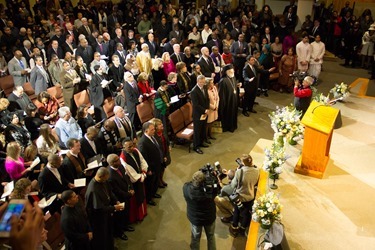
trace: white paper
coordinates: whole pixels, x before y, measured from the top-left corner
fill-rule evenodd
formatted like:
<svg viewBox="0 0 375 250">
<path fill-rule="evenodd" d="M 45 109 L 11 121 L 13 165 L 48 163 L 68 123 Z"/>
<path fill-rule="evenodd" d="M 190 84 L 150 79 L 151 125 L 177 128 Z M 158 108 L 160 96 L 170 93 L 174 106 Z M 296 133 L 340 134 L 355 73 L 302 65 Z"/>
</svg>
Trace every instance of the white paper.
<svg viewBox="0 0 375 250">
<path fill-rule="evenodd" d="M 105 55 L 100 55 L 100 59 L 103 60 L 107 59 L 109 58 Z"/>
<path fill-rule="evenodd" d="M 95 162 L 90 162 L 92 163 L 87 164 L 87 168 L 84 170 L 85 172 L 89 170 L 91 170 L 97 168 L 101 166 L 102 165 L 97 163 L 99 162 L 93 161 Z"/>
<path fill-rule="evenodd" d="M 28 73 L 32 72 L 31 71 L 31 69 L 29 68 L 27 68 L 24 70 Z"/>
<path fill-rule="evenodd" d="M 122 209 L 126 208 L 125 207 L 125 202 L 118 204 L 122 206 Z"/>
<path fill-rule="evenodd" d="M 80 82 L 80 78 L 78 77 L 79 78 L 74 78 L 73 83 L 79 83 Z"/>
<path fill-rule="evenodd" d="M 192 133 L 193 133 L 193 129 L 185 128 L 183 132 L 181 133 L 184 135 L 188 135 Z"/>
<path fill-rule="evenodd" d="M 222 69 L 218 66 L 215 66 L 215 73 L 219 73 L 221 70 Z"/>
<path fill-rule="evenodd" d="M 81 178 L 79 179 L 75 179 L 74 182 L 74 186 L 77 187 L 85 187 L 86 185 L 86 178 Z"/>
<path fill-rule="evenodd" d="M 90 74 L 85 74 L 85 78 L 89 81 L 91 81 L 92 77 Z"/>
<path fill-rule="evenodd" d="M 252 82 L 255 78 L 256 77 L 252 77 L 252 79 L 251 77 L 249 81 Z"/>
<path fill-rule="evenodd" d="M 240 88 L 240 92 L 241 94 L 245 93 L 245 92 L 244 88 Z"/>
<path fill-rule="evenodd" d="M 44 208 L 51 205 L 54 200 L 56 199 L 57 195 L 58 194 L 56 194 L 52 196 L 47 200 L 44 198 L 38 202 L 39 207 L 43 209 Z"/>
<path fill-rule="evenodd" d="M 37 165 L 40 163 L 40 158 L 38 157 L 31 163 L 30 168 L 32 169 Z"/>
<path fill-rule="evenodd" d="M 73 49 L 73 55 L 77 54 L 76 53 L 77 48 Z"/>
<path fill-rule="evenodd" d="M 91 112 L 89 111 L 94 112 L 94 105 L 92 105 L 88 110 L 88 112 Z"/>
<path fill-rule="evenodd" d="M 12 181 L 8 183 L 4 186 L 4 192 L 1 197 L 2 198 L 4 198 L 10 195 L 14 188 L 14 182 Z"/>
<path fill-rule="evenodd" d="M 171 102 L 169 103 L 175 103 L 179 101 L 178 95 L 174 95 L 176 96 L 171 97 Z"/>
</svg>

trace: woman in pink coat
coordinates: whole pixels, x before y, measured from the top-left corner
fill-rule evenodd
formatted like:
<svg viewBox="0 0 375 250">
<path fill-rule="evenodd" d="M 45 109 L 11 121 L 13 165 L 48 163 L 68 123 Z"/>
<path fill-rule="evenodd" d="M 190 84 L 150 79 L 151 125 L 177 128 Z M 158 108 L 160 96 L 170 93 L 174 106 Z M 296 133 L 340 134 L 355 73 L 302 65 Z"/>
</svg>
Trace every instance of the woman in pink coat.
<svg viewBox="0 0 375 250">
<path fill-rule="evenodd" d="M 209 100 L 210 102 L 209 106 L 209 110 L 207 114 L 208 115 L 207 120 L 207 140 L 209 143 L 208 138 L 213 140 L 217 139 L 212 136 L 212 128 L 213 122 L 217 120 L 219 118 L 218 117 L 219 97 L 217 88 L 214 84 L 214 82 L 213 78 L 208 78 L 207 87 Z"/>
</svg>

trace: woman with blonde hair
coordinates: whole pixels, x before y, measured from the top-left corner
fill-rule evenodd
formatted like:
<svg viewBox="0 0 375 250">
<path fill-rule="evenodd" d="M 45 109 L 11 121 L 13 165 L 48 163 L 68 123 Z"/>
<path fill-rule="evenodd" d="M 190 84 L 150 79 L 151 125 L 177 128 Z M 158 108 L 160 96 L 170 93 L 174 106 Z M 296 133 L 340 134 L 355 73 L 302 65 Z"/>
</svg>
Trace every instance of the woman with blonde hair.
<svg viewBox="0 0 375 250">
<path fill-rule="evenodd" d="M 21 156 L 21 148 L 19 144 L 16 141 L 8 143 L 6 151 L 7 155 L 5 163 L 5 167 L 6 171 L 11 179 L 15 181 L 27 175 L 26 174 L 32 169 L 30 168 L 25 168 L 25 164 L 24 160 Z"/>
<path fill-rule="evenodd" d="M 48 124 L 42 124 L 40 128 L 40 135 L 36 141 L 36 144 L 38 152 L 44 159 L 47 159 L 50 154 L 55 154 L 59 152 L 60 150 L 58 140 L 52 133 L 52 130 Z"/>
<path fill-rule="evenodd" d="M 15 183 L 13 191 L 10 196 L 11 199 L 27 199 L 28 194 L 30 193 L 32 189 L 31 182 L 29 179 L 25 178 L 21 178 Z"/>
<path fill-rule="evenodd" d="M 6 127 L 5 123 L 6 125 L 8 122 L 8 118 L 7 118 L 10 112 L 8 109 L 8 107 L 10 103 L 8 99 L 4 98 L 0 98 L 0 113 L 1 129 L 5 129 Z"/>
<path fill-rule="evenodd" d="M 163 64 L 163 70 L 166 78 L 169 74 L 173 72 L 175 73 L 176 71 L 176 67 L 173 61 L 171 60 L 169 52 L 165 52 L 162 54 Z"/>
<path fill-rule="evenodd" d="M 25 165 L 29 164 L 27 163 L 31 163 L 37 158 L 39 158 L 41 161 L 35 166 L 33 168 L 29 175 L 29 179 L 32 180 L 38 180 L 38 177 L 40 173 L 43 169 L 47 161 L 47 160 L 42 158 L 40 154 L 39 156 L 38 149 L 35 145 L 29 145 L 25 150 L 23 155 L 24 157 Z"/>
<path fill-rule="evenodd" d="M 154 97 L 155 90 L 154 89 L 150 87 L 148 79 L 148 74 L 144 72 L 140 73 L 137 79 L 138 83 L 137 86 L 143 97 L 142 98 L 143 101 L 150 99 Z"/>
<path fill-rule="evenodd" d="M 216 140 L 216 138 L 212 136 L 212 130 L 213 122 L 217 120 L 218 118 L 219 97 L 218 91 L 216 87 L 212 78 L 207 79 L 207 84 L 206 86 L 208 91 L 209 103 L 209 109 L 207 115 L 207 125 L 206 130 L 207 140 L 206 142 L 210 144 L 210 142 L 208 139 Z"/>
</svg>

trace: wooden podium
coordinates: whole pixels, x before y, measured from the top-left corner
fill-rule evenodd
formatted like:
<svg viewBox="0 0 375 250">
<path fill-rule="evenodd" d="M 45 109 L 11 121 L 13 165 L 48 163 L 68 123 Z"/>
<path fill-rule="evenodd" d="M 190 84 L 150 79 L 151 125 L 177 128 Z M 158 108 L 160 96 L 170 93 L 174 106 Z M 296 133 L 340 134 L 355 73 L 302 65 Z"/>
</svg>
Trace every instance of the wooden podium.
<svg viewBox="0 0 375 250">
<path fill-rule="evenodd" d="M 301 122 L 305 125 L 304 142 L 302 153 L 296 166 L 294 172 L 297 173 L 318 178 L 322 178 L 324 174 L 329 158 L 329 154 L 333 130 L 336 118 L 339 112 L 337 109 L 319 103 L 315 101 L 312 101 Z"/>
</svg>

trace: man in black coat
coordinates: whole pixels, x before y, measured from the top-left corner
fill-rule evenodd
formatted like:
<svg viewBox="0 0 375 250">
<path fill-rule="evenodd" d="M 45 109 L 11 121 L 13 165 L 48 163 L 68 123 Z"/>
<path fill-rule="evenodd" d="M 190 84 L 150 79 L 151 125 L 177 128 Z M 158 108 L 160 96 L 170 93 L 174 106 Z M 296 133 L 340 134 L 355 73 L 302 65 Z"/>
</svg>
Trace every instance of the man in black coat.
<svg viewBox="0 0 375 250">
<path fill-rule="evenodd" d="M 197 63 L 200 65 L 202 74 L 206 77 L 214 78 L 215 76 L 215 67 L 213 62 L 212 59 L 209 54 L 209 50 L 207 47 L 203 47 L 201 50 L 202 55 L 198 61 Z"/>
<path fill-rule="evenodd" d="M 71 52 L 69 53 L 74 54 L 74 49 L 76 49 L 76 45 L 73 42 L 74 36 L 70 34 L 67 34 L 66 36 L 66 40 L 64 42 L 61 47 L 62 47 L 64 54 L 67 52 Z"/>
<path fill-rule="evenodd" d="M 136 120 L 137 113 L 136 112 L 136 107 L 142 100 L 140 96 L 141 94 L 138 88 L 137 83 L 134 78 L 134 77 L 131 72 L 126 72 L 124 76 L 125 81 L 124 88 L 126 102 L 127 110 L 129 118 L 133 124 Z"/>
<path fill-rule="evenodd" d="M 62 49 L 59 45 L 59 42 L 57 40 L 53 40 L 51 43 L 51 47 L 47 50 L 47 61 L 50 62 L 51 62 L 51 60 L 52 54 L 56 54 L 60 60 L 64 58 L 64 54 Z"/>
<path fill-rule="evenodd" d="M 86 134 L 80 139 L 81 147 L 81 151 L 83 155 L 84 155 L 86 159 L 89 159 L 98 155 L 103 155 L 104 153 L 104 149 L 99 140 L 98 139 L 99 129 L 94 126 L 90 126 L 87 130 Z"/>
<path fill-rule="evenodd" d="M 107 117 L 106 116 L 106 115 L 102 106 L 103 106 L 104 98 L 104 94 L 103 90 L 107 87 L 108 83 L 106 79 L 106 77 L 103 73 L 103 71 L 102 66 L 98 65 L 94 65 L 94 69 L 96 73 L 93 76 L 90 84 L 88 88 L 90 91 L 90 102 L 94 107 L 95 118 L 98 122 Z"/>
<path fill-rule="evenodd" d="M 253 108 L 254 103 L 256 96 L 257 89 L 258 75 L 256 69 L 255 65 L 254 67 L 255 62 L 255 58 L 253 56 L 249 55 L 247 58 L 247 62 L 244 68 L 243 69 L 243 74 L 244 84 L 243 86 L 245 91 L 244 95 L 243 104 L 243 109 L 242 113 L 243 115 L 248 117 L 249 115 L 250 114 L 246 111 L 249 111 L 253 113 L 257 113 L 256 112 Z"/>
<path fill-rule="evenodd" d="M 109 79 L 112 79 L 112 81 L 109 86 L 110 90 L 111 91 L 113 96 L 117 96 L 117 92 L 121 91 L 123 87 L 124 77 L 124 69 L 123 65 L 121 65 L 119 58 L 117 55 L 113 55 L 112 58 L 112 62 L 113 64 L 109 69 L 108 73 Z"/>
<path fill-rule="evenodd" d="M 90 64 L 93 60 L 94 56 L 94 52 L 91 46 L 89 44 L 88 46 L 88 41 L 86 39 L 82 39 L 80 42 L 80 44 L 77 48 L 76 52 L 76 56 L 81 56 L 83 60 L 86 65 L 90 65 Z"/>
<path fill-rule="evenodd" d="M 194 133 L 193 146 L 193 150 L 199 154 L 204 154 L 200 147 L 208 147 L 208 145 L 203 141 L 207 140 L 206 135 L 207 115 L 209 107 L 209 102 L 208 93 L 206 88 L 204 88 L 205 82 L 206 81 L 205 76 L 201 75 L 197 77 L 197 84 L 192 90 L 190 96 L 192 101 L 193 111 L 193 121 Z"/>
<path fill-rule="evenodd" d="M 90 241 L 92 240 L 93 236 L 92 230 L 89 224 L 86 214 L 82 205 L 79 201 L 79 197 L 76 193 L 71 190 L 67 190 L 62 193 L 61 198 L 65 205 L 62 210 L 61 219 L 61 227 L 63 232 L 65 236 L 65 248 L 71 250 L 91 250 Z"/>
<path fill-rule="evenodd" d="M 143 156 L 148 165 L 148 170 L 147 175 L 148 175 L 145 182 L 146 186 L 146 199 L 149 205 L 155 206 L 157 204 L 151 199 L 156 198 L 162 198 L 157 192 L 159 183 L 159 178 L 161 171 L 163 159 L 163 155 L 161 147 L 154 136 L 155 132 L 155 126 L 150 122 L 144 123 L 142 128 L 143 130 L 143 134 L 138 143 L 138 148 Z"/>
<path fill-rule="evenodd" d="M 171 59 L 175 65 L 179 62 L 183 62 L 185 58 L 184 54 L 180 51 L 180 45 L 178 44 L 174 44 L 173 47 L 173 54 L 171 55 Z"/>
<path fill-rule="evenodd" d="M 134 229 L 129 226 L 129 215 L 130 199 L 135 193 L 131 182 L 129 177 L 126 173 L 124 168 L 121 164 L 119 156 L 115 154 L 111 154 L 107 156 L 107 161 L 109 165 L 109 183 L 111 186 L 112 190 L 116 197 L 120 202 L 125 202 L 125 209 L 122 211 L 115 214 L 114 228 L 115 234 L 123 240 L 127 240 L 127 236 L 125 235 L 124 231 L 134 231 Z"/>
<path fill-rule="evenodd" d="M 183 194 L 187 204 L 187 216 L 191 224 L 191 230 L 192 234 L 190 246 L 191 249 L 199 249 L 202 230 L 203 226 L 207 237 L 207 249 L 216 249 L 215 236 L 215 230 L 216 208 L 214 200 L 217 190 L 214 189 L 212 193 L 208 193 L 204 191 L 204 187 L 206 178 L 204 173 L 200 171 L 194 173 L 192 177 L 192 181 L 184 184 L 183 189 Z"/>
<path fill-rule="evenodd" d="M 67 147 L 69 150 L 66 155 L 62 163 L 60 170 L 61 175 L 70 183 L 74 183 L 74 179 L 85 178 L 84 171 L 87 167 L 86 163 L 86 159 L 88 159 L 81 151 L 81 144 L 79 140 L 74 138 L 70 138 L 66 143 Z"/>
<path fill-rule="evenodd" d="M 154 40 L 154 34 L 150 33 L 147 36 L 147 40 L 146 42 L 149 48 L 149 53 L 150 51 L 151 58 L 155 58 L 155 56 L 160 56 L 159 46 Z"/>
</svg>

